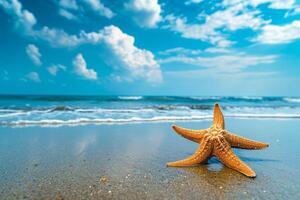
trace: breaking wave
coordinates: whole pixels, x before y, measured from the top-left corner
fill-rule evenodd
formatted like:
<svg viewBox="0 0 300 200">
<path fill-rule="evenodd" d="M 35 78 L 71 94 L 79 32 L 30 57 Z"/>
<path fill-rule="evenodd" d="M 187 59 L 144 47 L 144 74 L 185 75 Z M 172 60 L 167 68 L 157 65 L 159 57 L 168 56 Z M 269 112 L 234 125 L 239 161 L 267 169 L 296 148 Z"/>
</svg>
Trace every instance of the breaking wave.
<svg viewBox="0 0 300 200">
<path fill-rule="evenodd" d="M 181 96 L 182 97 L 170 96 L 30 96 L 18 96 L 0 95 L 0 126 L 51 126 L 70 125 L 85 124 L 116 123 L 156 122 L 161 121 L 196 120 L 206 120 L 211 119 L 213 106 L 216 101 L 220 103 L 225 116 L 235 118 L 300 118 L 300 98 L 296 97 L 254 97 L 250 96 L 232 97 L 221 97 L 217 96 L 213 97 Z"/>
<path fill-rule="evenodd" d="M 148 122 L 169 121 L 192 120 L 210 120 L 212 117 L 212 105 L 153 105 L 153 106 L 122 108 L 86 108 L 59 106 L 52 108 L 22 109 L 0 109 L 0 125 L 5 126 L 52 126 L 86 124 L 104 124 L 125 123 Z M 300 107 L 278 106 L 259 107 L 243 106 L 222 106 L 225 117 L 238 118 L 300 118 Z"/>
</svg>

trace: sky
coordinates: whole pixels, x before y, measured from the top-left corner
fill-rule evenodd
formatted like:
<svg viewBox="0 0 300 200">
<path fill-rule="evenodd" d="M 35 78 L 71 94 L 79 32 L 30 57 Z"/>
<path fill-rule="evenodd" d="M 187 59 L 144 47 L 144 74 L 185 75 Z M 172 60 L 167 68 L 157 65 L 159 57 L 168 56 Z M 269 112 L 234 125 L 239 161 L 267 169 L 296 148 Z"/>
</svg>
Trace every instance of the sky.
<svg viewBox="0 0 300 200">
<path fill-rule="evenodd" d="M 0 0 L 0 94 L 62 94 L 95 95 L 147 95 L 242 96 L 300 96 L 300 0 L 120 0 L 116 1 L 108 0 Z"/>
</svg>

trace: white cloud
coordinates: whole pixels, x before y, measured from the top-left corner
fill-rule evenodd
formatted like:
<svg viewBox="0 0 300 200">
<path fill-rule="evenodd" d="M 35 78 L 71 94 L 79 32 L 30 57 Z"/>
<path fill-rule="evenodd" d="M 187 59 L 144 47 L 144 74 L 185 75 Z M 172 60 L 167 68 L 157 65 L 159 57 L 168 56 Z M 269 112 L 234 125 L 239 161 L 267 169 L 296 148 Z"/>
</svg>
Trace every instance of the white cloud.
<svg viewBox="0 0 300 200">
<path fill-rule="evenodd" d="M 164 27 L 167 28 L 175 32 L 176 32 L 180 33 L 183 38 L 196 39 L 207 42 L 209 42 L 216 45 L 223 46 L 228 46 L 232 43 L 230 41 L 226 40 L 224 36 L 220 33 L 209 27 L 204 27 L 208 25 L 200 24 L 190 24 L 188 23 L 186 18 L 176 17 L 172 15 L 165 16 L 165 20 L 167 20 L 169 24 Z"/>
<path fill-rule="evenodd" d="M 15 18 L 15 22 L 16 28 L 20 28 L 27 32 L 30 32 L 32 28 L 36 23 L 36 19 L 34 15 L 30 12 L 29 11 L 22 8 L 22 4 L 17 0 L 0 0 L 0 6 L 2 6 L 7 13 L 11 15 Z"/>
<path fill-rule="evenodd" d="M 83 54 L 78 54 L 73 61 L 74 70 L 76 74 L 86 79 L 95 80 L 97 79 L 97 71 L 96 73 L 93 69 L 89 69 L 88 70 L 87 65 L 82 55 Z"/>
<path fill-rule="evenodd" d="M 79 4 L 74 0 L 59 0 L 57 4 L 59 9 L 58 10 L 59 15 L 66 18 L 66 19 L 73 20 L 79 20 L 81 16 L 82 16 L 85 9 Z M 101 2 L 101 0 L 82 0 L 77 2 L 83 2 L 90 10 L 95 11 L 97 15 L 103 16 L 110 19 L 111 18 L 115 16 L 115 13 Z"/>
<path fill-rule="evenodd" d="M 100 33 L 103 37 L 103 41 L 106 45 L 111 51 L 115 57 L 116 61 L 118 61 L 125 70 L 129 71 L 133 78 L 145 78 L 149 82 L 162 82 L 162 76 L 159 64 L 155 61 L 154 56 L 151 52 L 146 50 L 137 48 L 134 44 L 134 37 L 122 32 L 118 27 L 114 26 L 108 26 L 103 29 Z"/>
<path fill-rule="evenodd" d="M 292 11 L 287 13 L 286 16 L 296 14 L 298 8 L 295 0 L 223 0 L 220 4 L 216 4 L 219 10 L 211 14 L 202 14 L 202 16 L 204 23 L 199 20 L 199 23 L 195 22 L 192 23 L 188 22 L 187 18 L 180 16 L 169 15 L 165 18 L 168 23 L 165 27 L 181 34 L 181 36 L 185 38 L 196 39 L 207 42 L 220 47 L 225 47 L 229 46 L 233 43 L 228 38 L 229 33 L 242 29 L 250 29 L 254 31 L 258 31 L 264 28 L 267 29 L 270 27 L 271 20 L 266 20 L 263 18 L 263 14 L 258 6 L 265 5 L 271 9 L 280 9 Z M 190 0 L 185 3 L 187 4 L 203 2 L 200 0 Z"/>
<path fill-rule="evenodd" d="M 77 16 L 76 16 L 71 12 L 65 9 L 59 9 L 58 13 L 60 13 L 58 14 L 65 18 L 69 20 L 78 20 Z"/>
<path fill-rule="evenodd" d="M 185 2 L 185 5 L 195 4 L 203 2 L 205 0 L 189 0 Z"/>
<path fill-rule="evenodd" d="M 295 4 L 295 0 L 269 0 L 270 4 L 269 7 L 275 9 L 289 9 L 293 8 L 294 4 Z M 266 1 L 268 0 L 264 0 Z"/>
<path fill-rule="evenodd" d="M 179 54 L 182 55 L 187 54 L 192 55 L 196 55 L 202 53 L 202 51 L 201 50 L 189 49 L 181 47 L 177 47 L 175 48 L 167 49 L 163 51 L 157 52 L 161 55 Z"/>
<path fill-rule="evenodd" d="M 208 53 L 228 53 L 232 52 L 232 50 L 227 48 L 213 47 L 211 47 L 204 50 L 204 51 Z"/>
<path fill-rule="evenodd" d="M 242 4 L 245 6 L 250 6 L 255 8 L 261 5 L 268 5 L 268 8 L 273 9 L 290 9 L 294 7 L 296 2 L 294 1 L 296 0 L 224 0 L 222 3 L 223 6 L 229 6 L 238 4 Z"/>
<path fill-rule="evenodd" d="M 188 23 L 186 18 L 178 17 L 172 15 L 168 15 L 165 19 L 169 24 L 165 27 L 181 34 L 181 36 L 185 38 L 198 39 L 202 41 L 209 42 L 214 45 L 221 47 L 225 47 L 230 46 L 233 42 L 229 41 L 223 33 L 225 29 L 225 31 L 235 31 L 241 29 L 248 29 L 257 30 L 266 24 L 270 23 L 270 21 L 266 21 L 261 18 L 259 11 L 251 11 L 246 8 L 243 4 L 238 4 L 231 6 L 227 7 L 226 9 L 217 11 L 210 15 L 204 15 L 205 22 L 201 24 L 199 23 Z"/>
<path fill-rule="evenodd" d="M 293 7 L 295 4 L 295 0 L 249 0 L 249 1 L 253 6 L 257 6 L 263 4 L 269 4 L 269 6 L 267 7 L 274 9 L 289 9 L 293 8 Z"/>
<path fill-rule="evenodd" d="M 159 21 L 160 22 L 162 20 L 161 13 L 161 7 L 158 2 L 157 0 L 130 0 L 129 2 L 125 4 L 125 8 L 130 11 L 132 16 L 134 20 L 139 26 L 144 27 L 149 27 L 147 28 L 155 27 Z"/>
<path fill-rule="evenodd" d="M 89 33 L 81 32 L 79 36 L 72 36 L 72 42 L 67 42 L 72 45 L 85 44 L 83 43 L 98 44 L 105 45 L 110 51 L 113 56 L 112 60 L 115 64 L 115 65 L 120 67 L 130 73 L 131 78 L 145 78 L 149 82 L 162 82 L 162 76 L 159 64 L 156 61 L 153 54 L 149 51 L 144 49 L 139 49 L 134 45 L 135 39 L 134 37 L 122 32 L 118 27 L 111 25 L 112 26 L 107 26 L 97 32 L 91 32 Z"/>
<path fill-rule="evenodd" d="M 52 46 L 57 47 L 72 47 L 76 46 L 80 44 L 80 38 L 77 38 L 79 37 L 75 35 L 71 35 L 60 29 L 50 28 L 46 26 L 45 25 L 42 29 L 34 32 L 32 34 L 33 37 L 41 39 L 46 41 L 50 43 Z"/>
<path fill-rule="evenodd" d="M 235 73 L 241 71 L 241 70 L 250 66 L 253 66 L 261 64 L 270 64 L 274 62 L 278 56 L 275 55 L 257 56 L 242 54 L 238 55 L 225 55 L 206 57 L 198 57 L 176 56 L 170 57 L 160 60 L 160 64 L 167 63 L 178 62 L 202 67 L 209 68 L 209 70 L 228 73 Z"/>
<path fill-rule="evenodd" d="M 35 72 L 32 72 L 30 73 L 25 76 L 26 78 L 31 80 L 35 82 L 41 82 L 39 75 L 39 74 Z"/>
<path fill-rule="evenodd" d="M 60 7 L 71 10 L 78 10 L 79 7 L 76 1 L 74 0 L 59 0 L 58 4 L 59 4 Z"/>
<path fill-rule="evenodd" d="M 48 41 L 51 45 L 56 46 L 67 46 L 69 47 L 78 45 L 78 40 L 77 36 L 68 34 L 62 30 L 53 28 L 49 28 L 45 26 L 40 29 L 34 29 L 34 25 L 37 23 L 36 19 L 32 13 L 22 8 L 22 4 L 17 0 L 0 0 L 0 6 L 2 6 L 7 13 L 11 15 L 14 19 L 15 25 L 19 30 L 20 28 L 20 32 L 31 37 L 36 38 L 42 39 Z"/>
<path fill-rule="evenodd" d="M 292 16 L 294 16 L 300 14 L 300 6 L 296 6 L 296 7 L 292 9 L 287 11 L 284 16 L 286 18 Z"/>
<path fill-rule="evenodd" d="M 48 71 L 51 75 L 56 76 L 58 72 L 58 71 L 62 70 L 65 71 L 66 69 L 67 68 L 63 65 L 60 64 L 56 65 L 52 65 L 46 69 L 48 70 Z"/>
<path fill-rule="evenodd" d="M 103 3 L 99 0 L 83 0 L 90 8 L 98 13 L 98 14 L 107 18 L 111 18 L 116 14 L 112 12 L 113 11 L 106 7 L 105 7 Z"/>
<path fill-rule="evenodd" d="M 134 44 L 134 37 L 122 32 L 118 27 L 111 25 L 112 26 L 107 26 L 97 32 L 82 32 L 78 35 L 70 35 L 61 30 L 52 29 L 45 27 L 38 33 L 38 37 L 46 40 L 54 46 L 71 47 L 77 46 L 81 44 L 96 44 L 105 45 L 110 51 L 114 57 L 112 60 L 129 72 L 132 78 L 145 78 L 149 82 L 158 82 L 162 81 L 162 76 L 159 64 L 155 61 L 154 56 L 151 52 L 144 49 L 137 48 Z"/>
<path fill-rule="evenodd" d="M 258 41 L 258 42 L 266 44 L 279 44 L 288 43 L 292 41 L 300 38 L 300 21 L 296 20 L 289 24 L 283 25 L 268 25 L 262 28 L 262 31 L 254 41 Z"/>
<path fill-rule="evenodd" d="M 39 39 L 47 41 L 51 45 L 55 47 L 75 47 L 84 44 L 92 44 L 103 45 L 107 47 L 110 51 L 113 56 L 111 59 L 114 62 L 121 68 L 130 73 L 129 76 L 134 79 L 137 78 L 145 78 L 146 81 L 151 82 L 158 82 L 162 81 L 162 76 L 159 64 L 156 61 L 153 54 L 149 50 L 141 49 L 137 48 L 134 44 L 135 39 L 134 37 L 122 32 L 118 27 L 111 25 L 112 26 L 107 26 L 97 32 L 86 32 L 82 31 L 77 35 L 72 35 L 67 33 L 63 30 L 54 28 L 50 28 L 45 26 L 41 29 L 34 30 L 34 28 L 27 34 L 35 39 Z M 80 62 L 83 64 L 86 62 Z"/>
<path fill-rule="evenodd" d="M 28 46 L 27 44 L 26 51 L 26 52 L 29 57 L 35 65 L 40 66 L 42 64 L 41 59 L 41 53 L 39 51 L 38 47 L 33 44 L 29 44 Z"/>
<path fill-rule="evenodd" d="M 58 14 L 65 18 L 69 20 L 78 20 L 78 17 L 72 12 L 74 12 L 80 9 L 76 1 L 74 0 L 60 0 L 57 2 L 58 8 Z"/>
</svg>

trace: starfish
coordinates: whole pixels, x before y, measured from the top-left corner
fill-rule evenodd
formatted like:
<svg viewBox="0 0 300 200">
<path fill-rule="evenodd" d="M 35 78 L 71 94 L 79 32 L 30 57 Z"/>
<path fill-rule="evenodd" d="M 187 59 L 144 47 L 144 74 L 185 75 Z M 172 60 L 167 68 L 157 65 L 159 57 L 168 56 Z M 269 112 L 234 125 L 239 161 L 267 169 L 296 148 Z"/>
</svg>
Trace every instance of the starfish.
<svg viewBox="0 0 300 200">
<path fill-rule="evenodd" d="M 226 130 L 225 129 L 225 124 L 223 115 L 218 104 L 214 104 L 214 113 L 212 126 L 207 129 L 201 130 L 193 130 L 184 128 L 174 125 L 172 127 L 176 132 L 185 138 L 200 144 L 200 145 L 194 154 L 189 157 L 185 159 L 174 162 L 167 163 L 167 166 L 174 167 L 180 167 L 193 166 L 198 164 L 205 163 L 210 157 L 215 156 L 226 166 L 235 170 L 249 177 L 256 177 L 256 173 L 246 164 L 241 160 L 235 154 L 230 147 L 236 148 L 256 150 L 265 148 L 269 146 L 268 144 L 251 140 L 234 134 Z"/>
</svg>

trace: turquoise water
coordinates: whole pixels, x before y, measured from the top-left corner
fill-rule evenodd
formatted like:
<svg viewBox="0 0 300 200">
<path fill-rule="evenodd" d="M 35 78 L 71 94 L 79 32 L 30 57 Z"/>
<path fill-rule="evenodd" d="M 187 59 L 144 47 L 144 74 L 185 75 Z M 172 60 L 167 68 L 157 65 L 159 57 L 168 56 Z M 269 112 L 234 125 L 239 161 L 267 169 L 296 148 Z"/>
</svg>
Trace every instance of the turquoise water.
<svg viewBox="0 0 300 200">
<path fill-rule="evenodd" d="M 240 97 L 224 97 L 214 96 L 206 97 L 188 96 L 184 97 L 168 96 L 49 96 L 27 95 L 0 95 L 0 125 L 5 126 L 52 126 L 105 123 L 124 123 L 141 122 L 164 121 L 195 120 L 207 120 L 211 118 L 213 105 L 216 102 L 220 103 L 225 116 L 235 118 L 300 118 L 300 98 L 296 97 L 250 97 L 246 96 Z"/>
</svg>

